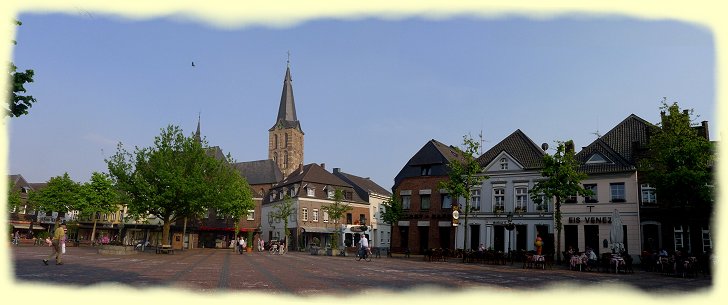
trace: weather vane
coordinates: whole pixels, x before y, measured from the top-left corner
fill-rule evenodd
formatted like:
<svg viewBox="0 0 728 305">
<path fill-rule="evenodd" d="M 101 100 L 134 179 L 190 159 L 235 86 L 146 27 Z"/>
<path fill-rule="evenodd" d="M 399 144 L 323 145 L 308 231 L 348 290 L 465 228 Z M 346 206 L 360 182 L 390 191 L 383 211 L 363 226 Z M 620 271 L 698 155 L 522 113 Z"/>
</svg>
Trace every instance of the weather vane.
<svg viewBox="0 0 728 305">
<path fill-rule="evenodd" d="M 287 51 L 287 67 L 290 67 L 290 51 L 291 50 Z"/>
</svg>

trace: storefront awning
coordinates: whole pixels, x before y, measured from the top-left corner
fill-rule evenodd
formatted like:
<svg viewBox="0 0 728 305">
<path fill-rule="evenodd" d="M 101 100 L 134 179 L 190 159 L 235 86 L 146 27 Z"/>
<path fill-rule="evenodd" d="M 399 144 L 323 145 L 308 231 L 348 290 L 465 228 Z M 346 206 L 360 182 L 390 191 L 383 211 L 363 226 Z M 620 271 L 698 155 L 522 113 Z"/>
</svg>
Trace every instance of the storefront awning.
<svg viewBox="0 0 728 305">
<path fill-rule="evenodd" d="M 13 224 L 11 225 L 15 228 L 13 229 L 30 229 L 30 225 L 28 224 Z"/>
<path fill-rule="evenodd" d="M 329 228 L 321 227 L 302 227 L 303 231 L 304 229 L 306 233 L 333 233 L 333 229 Z"/>
</svg>

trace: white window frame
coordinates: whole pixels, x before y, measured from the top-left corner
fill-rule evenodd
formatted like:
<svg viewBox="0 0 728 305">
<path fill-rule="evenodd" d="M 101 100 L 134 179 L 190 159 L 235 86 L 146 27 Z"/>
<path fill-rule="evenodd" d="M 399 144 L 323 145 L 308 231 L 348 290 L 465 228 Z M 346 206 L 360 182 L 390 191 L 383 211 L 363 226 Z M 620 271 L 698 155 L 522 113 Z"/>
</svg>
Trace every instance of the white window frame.
<svg viewBox="0 0 728 305">
<path fill-rule="evenodd" d="M 707 253 L 709 251 L 713 252 L 712 238 L 711 235 L 710 231 L 710 227 L 702 227 L 701 230 L 702 232 L 701 237 L 702 241 L 703 253 Z"/>
<path fill-rule="evenodd" d="M 620 182 L 616 183 L 610 183 L 610 193 L 611 197 L 610 201 L 615 203 L 615 200 L 620 200 L 624 202 L 626 202 L 626 184 L 623 182 Z M 620 187 L 621 185 L 621 198 L 616 196 L 620 194 L 620 189 L 614 187 Z"/>
<path fill-rule="evenodd" d="M 499 160 L 500 162 L 500 169 L 503 170 L 508 170 L 508 162 L 507 158 L 504 157 Z"/>
<path fill-rule="evenodd" d="M 301 209 L 302 213 L 302 221 L 308 221 L 308 208 L 305 207 Z"/>
<path fill-rule="evenodd" d="M 313 209 L 312 212 L 312 221 L 314 222 L 318 222 L 319 220 L 319 210 L 317 209 Z"/>
<path fill-rule="evenodd" d="M 441 191 L 441 208 L 444 209 L 451 209 L 452 207 L 452 198 L 449 193 L 442 193 Z"/>
<path fill-rule="evenodd" d="M 583 186 L 585 190 L 590 190 L 594 193 L 593 194 L 592 196 L 585 196 L 584 199 L 584 203 L 598 203 L 598 185 L 595 183 L 587 183 L 583 185 Z M 587 202 L 587 200 L 589 200 L 592 199 L 597 202 Z M 611 191 L 611 186 L 610 189 Z"/>
<path fill-rule="evenodd" d="M 528 186 L 526 185 L 518 185 L 514 187 L 514 213 L 518 208 L 522 209 L 523 213 L 525 213 L 527 209 L 528 199 Z"/>
<path fill-rule="evenodd" d="M 689 226 L 675 225 L 674 228 L 674 237 L 673 235 L 674 243 L 674 252 L 682 248 L 685 252 L 690 253 L 691 251 L 690 234 L 690 230 Z"/>
<path fill-rule="evenodd" d="M 329 221 L 329 216 L 327 211 L 325 209 L 323 212 L 323 221 L 324 223 L 328 223 Z"/>
<path fill-rule="evenodd" d="M 307 193 L 307 196 L 310 197 L 315 197 L 315 189 L 311 187 L 307 187 L 306 189 Z"/>
<path fill-rule="evenodd" d="M 498 187 L 493 187 L 492 196 L 493 196 L 492 200 L 493 204 L 493 211 L 497 210 L 495 209 L 501 209 L 504 213 L 505 211 L 505 186 L 496 186 Z"/>
<path fill-rule="evenodd" d="M 255 220 L 255 210 L 248 210 L 248 214 L 247 215 L 246 220 L 252 221 Z"/>
<path fill-rule="evenodd" d="M 480 211 L 481 207 L 481 190 L 479 189 L 471 189 L 471 206 L 472 210 L 476 211 Z"/>
<path fill-rule="evenodd" d="M 657 189 L 649 184 L 642 184 L 640 185 L 641 193 L 641 200 L 643 204 L 655 204 L 657 201 L 656 196 L 657 198 L 656 190 Z"/>
</svg>

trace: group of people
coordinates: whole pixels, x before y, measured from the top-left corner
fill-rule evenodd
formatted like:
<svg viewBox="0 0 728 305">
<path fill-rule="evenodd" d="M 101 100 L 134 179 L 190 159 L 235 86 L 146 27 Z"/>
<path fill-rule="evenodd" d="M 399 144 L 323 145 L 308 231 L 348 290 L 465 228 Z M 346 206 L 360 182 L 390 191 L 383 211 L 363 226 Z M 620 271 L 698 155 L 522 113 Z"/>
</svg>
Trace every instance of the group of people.
<svg viewBox="0 0 728 305">
<path fill-rule="evenodd" d="M 239 236 L 238 238 L 231 241 L 231 248 L 234 246 L 237 252 L 241 254 L 244 252 L 247 247 L 247 241 L 243 236 Z M 253 244 L 253 249 L 255 249 L 259 252 L 263 252 L 265 249 L 265 241 L 261 238 L 257 238 L 257 242 L 255 241 L 251 244 Z"/>
<path fill-rule="evenodd" d="M 570 245 L 566 253 L 570 262 L 570 266 L 573 268 L 577 267 L 577 265 L 585 266 L 585 271 L 590 271 L 597 266 L 598 262 L 598 258 L 596 254 L 591 247 L 587 247 L 585 252 L 580 253 L 572 247 Z"/>
</svg>

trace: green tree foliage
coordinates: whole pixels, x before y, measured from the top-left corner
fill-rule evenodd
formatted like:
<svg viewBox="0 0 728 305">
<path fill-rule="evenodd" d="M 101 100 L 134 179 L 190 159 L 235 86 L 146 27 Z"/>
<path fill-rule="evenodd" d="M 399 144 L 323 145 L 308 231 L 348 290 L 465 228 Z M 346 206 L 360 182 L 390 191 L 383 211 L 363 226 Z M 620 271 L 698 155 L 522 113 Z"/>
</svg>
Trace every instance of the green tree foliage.
<svg viewBox="0 0 728 305">
<path fill-rule="evenodd" d="M 690 205 L 705 205 L 712 209 L 713 195 L 713 180 L 712 167 L 714 160 L 714 154 L 712 145 L 708 139 L 698 133 L 693 127 L 693 110 L 681 110 L 677 103 L 668 104 L 663 100 L 661 109 L 665 114 L 661 123 L 652 129 L 648 145 L 649 150 L 646 156 L 639 164 L 640 170 L 645 174 L 648 181 L 655 185 L 661 203 L 668 205 L 679 207 Z"/>
<path fill-rule="evenodd" d="M 554 216 L 557 233 L 556 238 L 556 249 L 557 261 L 561 260 L 560 250 L 562 225 L 561 204 L 567 197 L 579 195 L 584 196 L 592 195 L 592 192 L 583 188 L 580 182 L 588 176 L 586 174 L 578 171 L 580 164 L 575 158 L 575 153 L 573 149 L 573 142 L 570 140 L 566 142 L 559 141 L 556 153 L 553 155 L 546 154 L 543 158 L 544 162 L 544 167 L 541 172 L 542 176 L 547 179 L 536 182 L 534 188 L 530 190 L 530 197 L 537 203 L 541 202 L 542 197 L 555 198 Z"/>
<path fill-rule="evenodd" d="M 275 219 L 278 219 L 284 222 L 284 238 L 286 242 L 285 246 L 288 247 L 290 241 L 289 236 L 288 223 L 290 216 L 295 213 L 295 206 L 293 201 L 290 196 L 286 194 L 283 200 L 278 202 L 274 204 L 271 216 Z"/>
<path fill-rule="evenodd" d="M 80 198 L 80 184 L 74 181 L 69 177 L 68 173 L 63 173 L 65 175 L 53 177 L 48 181 L 46 187 L 38 191 L 32 192 L 29 196 L 29 201 L 31 201 L 33 205 L 44 211 L 55 211 L 59 213 L 66 213 L 72 210 L 76 210 L 79 204 Z"/>
<path fill-rule="evenodd" d="M 21 208 L 22 208 L 22 201 L 20 195 L 18 191 L 14 190 L 15 186 L 15 185 L 14 181 L 10 180 L 9 179 L 8 195 L 7 193 L 8 203 L 7 201 L 8 207 L 8 211 L 15 211 Z"/>
<path fill-rule="evenodd" d="M 98 215 L 116 212 L 119 208 L 120 204 L 118 193 L 114 187 L 112 180 L 108 175 L 94 171 L 92 175 L 91 180 L 80 187 L 80 200 L 76 208 L 79 212 L 81 217 L 91 217 L 93 221 L 93 227 L 91 235 L 91 240 L 95 240 L 95 235 L 98 218 Z"/>
<path fill-rule="evenodd" d="M 28 69 L 22 72 L 17 71 L 17 67 L 11 61 L 9 71 L 10 77 L 13 81 L 7 108 L 6 115 L 13 117 L 18 117 L 22 115 L 28 114 L 28 109 L 37 101 L 32 95 L 22 95 L 26 93 L 25 84 L 33 82 L 34 70 Z M 21 21 L 15 21 L 18 26 L 22 25 Z M 13 39 L 13 44 L 17 44 L 16 43 Z"/>
<path fill-rule="evenodd" d="M 133 155 L 124 149 L 120 142 L 116 153 L 106 161 L 110 174 L 118 189 L 122 191 L 128 206 L 129 214 L 138 217 L 153 215 L 163 222 L 162 243 L 170 242 L 169 233 L 170 224 L 184 217 L 196 215 L 200 215 L 209 208 L 231 210 L 225 205 L 237 202 L 248 204 L 238 208 L 246 210 L 252 208 L 252 199 L 245 198 L 245 192 L 230 189 L 237 188 L 248 184 L 237 180 L 244 178 L 229 173 L 235 170 L 224 160 L 219 160 L 207 154 L 202 142 L 197 140 L 194 136 L 185 137 L 179 127 L 170 125 L 154 138 L 154 146 L 142 148 L 137 147 Z"/>
<path fill-rule="evenodd" d="M 459 207 L 461 213 L 464 213 L 464 232 L 463 247 L 466 244 L 468 231 L 468 216 L 471 211 L 471 192 L 474 187 L 478 187 L 484 179 L 488 179 L 488 177 L 481 174 L 482 170 L 481 166 L 477 160 L 477 156 L 480 146 L 479 142 L 466 135 L 463 138 L 463 148 L 454 147 L 458 154 L 459 158 L 452 160 L 448 163 L 449 171 L 449 179 L 440 182 L 439 187 L 448 191 L 452 198 L 465 198 L 465 203 L 464 207 Z M 464 262 L 466 257 L 463 257 Z"/>
<path fill-rule="evenodd" d="M 402 204 L 397 195 L 393 194 L 392 196 L 382 203 L 384 210 L 382 213 L 382 217 L 383 221 L 391 226 L 396 225 L 397 222 L 402 218 L 404 214 Z M 391 242 L 390 244 L 390 251 L 391 249 Z"/>
<path fill-rule="evenodd" d="M 343 202 L 343 192 L 337 188 L 334 193 L 334 202 L 330 204 L 322 206 L 322 210 L 325 211 L 334 222 L 335 227 L 333 235 L 332 248 L 334 252 L 339 248 L 339 243 L 340 239 L 339 236 L 341 228 L 339 226 L 339 222 L 346 212 L 350 211 L 353 209 L 351 205 Z"/>
<path fill-rule="evenodd" d="M 254 209 L 255 206 L 252 197 L 251 189 L 245 178 L 241 176 L 239 171 L 228 165 L 234 163 L 230 155 L 228 155 L 226 161 L 218 167 L 219 173 L 216 177 L 217 182 L 214 184 L 217 188 L 214 192 L 219 194 L 221 198 L 227 198 L 230 200 L 218 200 L 216 204 L 220 212 L 224 215 L 230 216 L 233 220 L 235 225 L 235 236 L 237 236 L 240 224 L 243 218 L 247 216 L 250 210 Z M 195 215 L 186 215 L 190 217 Z"/>
</svg>

